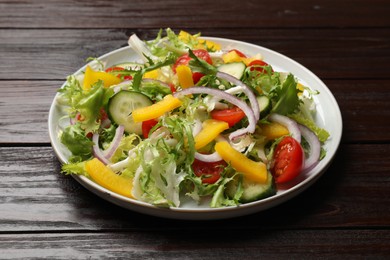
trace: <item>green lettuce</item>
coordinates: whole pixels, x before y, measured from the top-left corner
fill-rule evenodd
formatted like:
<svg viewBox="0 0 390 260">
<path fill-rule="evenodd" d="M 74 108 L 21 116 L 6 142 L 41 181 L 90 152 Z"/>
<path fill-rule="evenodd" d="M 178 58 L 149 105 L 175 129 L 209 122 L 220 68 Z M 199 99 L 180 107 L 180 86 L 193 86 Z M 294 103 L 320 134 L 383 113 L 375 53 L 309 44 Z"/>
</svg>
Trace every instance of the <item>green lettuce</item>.
<svg viewBox="0 0 390 260">
<path fill-rule="evenodd" d="M 300 100 L 298 96 L 299 91 L 297 87 L 297 82 L 295 78 L 292 74 L 289 74 L 280 87 L 274 88 L 271 92 L 272 98 L 275 103 L 272 108 L 271 113 L 277 113 L 282 115 L 286 115 L 294 112 L 298 107 L 300 103 Z"/>
<path fill-rule="evenodd" d="M 77 124 L 66 127 L 63 131 L 61 135 L 60 140 L 71 152 L 73 156 L 68 160 L 73 161 L 81 161 L 90 158 L 92 155 L 92 149 L 93 143 L 90 139 L 86 137 L 85 132 L 81 127 L 81 124 L 77 123 Z"/>
</svg>

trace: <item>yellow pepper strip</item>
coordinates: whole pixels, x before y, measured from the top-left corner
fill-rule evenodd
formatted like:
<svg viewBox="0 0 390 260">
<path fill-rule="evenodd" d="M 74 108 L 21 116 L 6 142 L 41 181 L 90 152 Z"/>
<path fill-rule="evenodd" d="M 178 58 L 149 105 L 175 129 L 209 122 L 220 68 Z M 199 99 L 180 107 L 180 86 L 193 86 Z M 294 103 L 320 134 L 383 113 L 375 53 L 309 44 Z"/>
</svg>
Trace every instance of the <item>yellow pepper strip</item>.
<svg viewBox="0 0 390 260">
<path fill-rule="evenodd" d="M 298 96 L 301 96 L 302 95 L 304 90 L 305 90 L 305 86 L 302 84 L 298 82 L 296 88 L 297 88 L 299 92 L 298 91 Z"/>
<path fill-rule="evenodd" d="M 216 42 L 211 41 L 207 40 L 199 39 L 199 45 L 198 43 L 197 48 L 201 49 L 203 48 L 204 50 L 204 46 L 206 46 L 208 50 L 213 51 L 217 51 L 221 50 L 221 45 L 216 43 Z"/>
<path fill-rule="evenodd" d="M 224 161 L 231 164 L 234 169 L 244 175 L 244 177 L 255 182 L 261 183 L 265 183 L 267 180 L 267 174 L 268 176 L 267 168 L 265 164 L 261 162 L 256 162 L 249 159 L 244 155 L 238 151 L 233 148 L 227 141 L 216 142 L 215 149 L 218 154 L 222 157 Z"/>
<path fill-rule="evenodd" d="M 174 97 L 170 94 L 165 96 L 162 100 L 150 106 L 140 108 L 133 110 L 132 115 L 134 122 L 141 122 L 157 118 L 161 116 L 165 113 L 170 111 L 180 106 L 181 106 L 182 102 L 177 98 Z"/>
<path fill-rule="evenodd" d="M 194 36 L 185 31 L 180 31 L 178 35 L 178 38 L 182 41 L 186 43 L 189 43 L 198 40 L 199 43 L 196 47 L 195 45 L 195 49 L 206 49 L 206 48 L 210 50 L 217 51 L 221 50 L 221 45 L 216 43 L 212 41 L 201 39 L 196 36 Z"/>
<path fill-rule="evenodd" d="M 196 38 L 189 33 L 185 31 L 181 30 L 178 35 L 178 38 L 182 41 L 186 43 L 187 43 L 195 39 Z"/>
<path fill-rule="evenodd" d="M 159 75 L 159 71 L 161 70 L 158 69 L 156 69 L 145 73 L 143 76 L 143 78 L 156 79 L 157 79 Z"/>
<path fill-rule="evenodd" d="M 222 54 L 222 58 L 224 62 L 225 63 L 242 62 L 244 58 L 238 55 L 237 52 L 233 51 L 231 51 L 227 53 L 223 55 Z"/>
<path fill-rule="evenodd" d="M 94 181 L 103 187 L 109 190 L 129 198 L 135 198 L 132 196 L 133 180 L 134 179 L 121 176 L 113 172 L 110 168 L 104 165 L 99 159 L 95 158 L 85 163 L 85 168 L 87 172 Z"/>
<path fill-rule="evenodd" d="M 220 133 L 229 128 L 229 127 L 228 123 L 223 121 L 211 119 L 206 120 L 202 123 L 203 128 L 195 137 L 195 149 L 198 150 L 202 148 L 215 139 Z"/>
<path fill-rule="evenodd" d="M 92 85 L 99 81 L 100 80 L 102 80 L 105 88 L 107 88 L 113 85 L 119 84 L 121 81 L 119 78 L 103 71 L 95 71 L 88 66 L 87 66 L 85 71 L 83 85 L 83 90 L 87 90 L 91 89 Z"/>
<path fill-rule="evenodd" d="M 260 128 L 261 128 L 261 134 L 265 136 L 267 139 L 272 140 L 289 134 L 289 130 L 284 126 L 280 124 L 275 122 L 272 122 L 268 124 L 262 124 Z"/>
<path fill-rule="evenodd" d="M 184 89 L 194 86 L 194 84 L 192 76 L 192 72 L 190 68 L 188 66 L 184 65 L 178 65 L 176 69 L 176 73 L 178 77 L 178 79 L 180 86 Z"/>
</svg>

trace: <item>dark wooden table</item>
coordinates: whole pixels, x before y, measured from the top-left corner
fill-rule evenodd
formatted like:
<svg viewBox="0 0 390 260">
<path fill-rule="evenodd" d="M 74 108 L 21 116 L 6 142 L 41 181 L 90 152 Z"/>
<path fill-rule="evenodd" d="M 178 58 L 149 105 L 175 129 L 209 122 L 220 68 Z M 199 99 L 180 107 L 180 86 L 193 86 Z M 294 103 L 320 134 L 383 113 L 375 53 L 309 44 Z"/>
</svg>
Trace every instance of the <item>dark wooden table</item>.
<svg viewBox="0 0 390 260">
<path fill-rule="evenodd" d="M 60 0 L 0 1 L 0 258 L 37 258 L 62 259 L 85 258 L 213 259 L 217 258 L 232 259 L 328 258 L 351 259 L 382 259 L 390 257 L 390 6 L 390 1 L 383 0 L 313 1 L 307 0 L 245 1 L 191 1 L 187 0 L 145 1 L 66 1 Z M 204 35 L 236 39 L 256 44 L 281 52 L 309 68 L 325 82 L 336 98 L 341 108 L 344 126 L 341 146 L 333 164 L 315 184 L 295 198 L 270 210 L 239 218 L 209 221 L 183 221 L 158 218 L 129 211 L 109 203 L 92 194 L 70 177 L 60 174 L 60 164 L 53 151 L 48 137 L 47 122 L 49 108 L 56 92 L 67 76 L 83 65 L 87 57 L 96 57 L 125 45 L 130 34 L 136 33 L 143 39 L 152 39 L 159 29 L 167 27 L 177 30 L 184 29 L 192 33 L 200 32 Z"/>
</svg>

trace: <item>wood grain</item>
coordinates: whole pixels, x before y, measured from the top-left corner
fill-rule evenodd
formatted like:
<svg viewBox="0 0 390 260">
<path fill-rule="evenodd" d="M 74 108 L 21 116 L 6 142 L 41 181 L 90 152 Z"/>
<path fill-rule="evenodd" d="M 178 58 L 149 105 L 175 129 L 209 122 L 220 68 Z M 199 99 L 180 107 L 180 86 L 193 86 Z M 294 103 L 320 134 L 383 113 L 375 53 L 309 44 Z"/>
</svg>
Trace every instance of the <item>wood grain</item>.
<svg viewBox="0 0 390 260">
<path fill-rule="evenodd" d="M 279 29 L 245 28 L 234 31 L 228 28 L 214 29 L 206 28 L 201 30 L 197 28 L 191 28 L 188 32 L 195 33 L 202 32 L 202 35 L 234 39 L 251 43 L 266 47 L 281 53 L 295 60 L 311 70 L 322 79 L 388 79 L 388 61 L 390 57 L 390 31 L 386 29 L 364 29 L 360 30 L 352 29 Z M 127 45 L 128 37 L 135 32 L 142 39 L 155 39 L 159 28 L 150 30 L 144 31 L 140 30 L 104 29 L 89 30 L 83 29 L 46 30 L 38 29 L 18 29 L 14 30 L 0 29 L 0 56 L 2 60 L 0 64 L 0 80 L 26 80 L 32 79 L 59 80 L 74 72 L 86 63 L 86 59 L 90 57 L 98 57 L 111 51 Z"/>
<path fill-rule="evenodd" d="M 299 230 L 292 232 L 288 230 L 277 230 L 266 232 L 257 229 L 243 230 L 239 237 L 233 236 L 230 229 L 225 229 L 205 234 L 204 230 L 195 230 L 188 234 L 179 230 L 164 232 L 146 232 L 138 231 L 114 233 L 109 232 L 105 233 L 31 234 L 12 234 L 0 235 L 0 249 L 4 256 L 12 256 L 17 259 L 26 257 L 52 259 L 105 259 L 109 258 L 120 259 L 233 259 L 241 258 L 250 259 L 296 259 L 311 259 L 315 258 L 328 259 L 385 259 L 390 252 L 387 242 L 390 238 L 390 233 L 383 230 Z M 237 243 L 238 238 L 242 243 Z M 223 241 L 219 238 L 223 236 Z"/>
<path fill-rule="evenodd" d="M 222 1 L 179 1 L 171 0 L 161 1 L 157 0 L 145 1 L 141 0 L 125 1 L 76 1 L 44 0 L 30 1 L 0 1 L 0 27 L 13 28 L 134 28 L 152 29 L 157 26 L 164 27 L 199 28 L 230 28 L 239 29 L 243 27 L 250 28 L 266 27 L 289 28 L 312 27 L 318 28 L 373 27 L 384 27 L 390 25 L 388 17 L 389 7 L 389 2 L 385 0 L 357 1 L 350 0 L 346 1 L 338 1 L 334 0 L 314 2 L 309 0 L 289 1 L 284 0 L 268 1 L 247 0 L 243 1 L 228 0 Z"/>
</svg>

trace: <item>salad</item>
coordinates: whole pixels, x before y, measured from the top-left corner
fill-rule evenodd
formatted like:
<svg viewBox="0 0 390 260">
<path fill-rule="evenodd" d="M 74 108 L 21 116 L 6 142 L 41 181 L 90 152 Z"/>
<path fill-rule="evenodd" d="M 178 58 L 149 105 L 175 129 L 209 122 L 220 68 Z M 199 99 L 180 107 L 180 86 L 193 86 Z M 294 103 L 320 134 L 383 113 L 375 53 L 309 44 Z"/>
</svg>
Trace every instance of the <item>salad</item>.
<svg viewBox="0 0 390 260">
<path fill-rule="evenodd" d="M 315 166 L 326 154 L 323 145 L 329 137 L 329 133 L 315 123 L 316 107 L 313 98 L 318 92 L 300 83 L 298 79 L 290 73 L 275 71 L 272 65 L 263 60 L 261 53 L 250 56 L 244 50 L 222 49 L 218 43 L 203 39 L 200 34 L 192 35 L 184 31 L 177 33 L 168 28 L 160 31 L 154 40 L 143 41 L 133 34 L 129 39 L 129 44 L 138 55 L 140 59 L 107 67 L 102 61 L 93 58 L 82 73 L 68 76 L 66 83 L 59 91 L 58 102 L 66 108 L 69 124 L 62 128 L 59 138 L 71 155 L 62 167 L 64 174 L 84 175 L 103 187 L 120 195 L 162 207 L 179 207 L 184 199 L 190 199 L 200 203 L 206 201 L 214 208 L 232 206 L 259 200 L 275 195 L 284 184 L 292 182 Z"/>
</svg>

